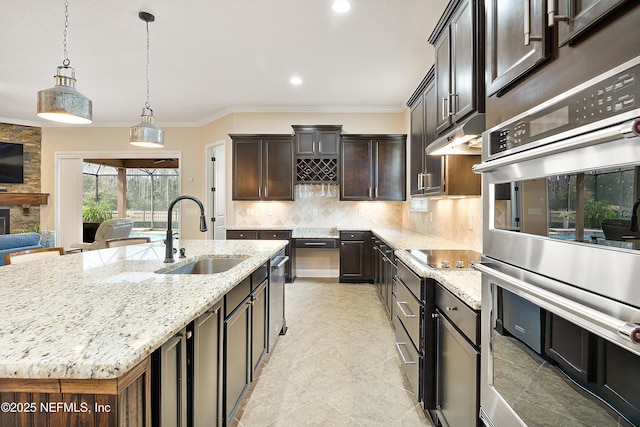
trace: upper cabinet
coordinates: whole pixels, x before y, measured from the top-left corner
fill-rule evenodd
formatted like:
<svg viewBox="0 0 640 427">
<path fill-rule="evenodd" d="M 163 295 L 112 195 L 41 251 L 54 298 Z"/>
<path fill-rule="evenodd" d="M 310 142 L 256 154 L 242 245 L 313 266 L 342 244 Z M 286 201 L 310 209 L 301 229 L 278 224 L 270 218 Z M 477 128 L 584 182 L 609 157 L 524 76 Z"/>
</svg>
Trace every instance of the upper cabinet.
<svg viewBox="0 0 640 427">
<path fill-rule="evenodd" d="M 342 127 L 341 125 L 316 125 L 312 126 L 300 125 L 292 125 L 294 132 L 294 141 L 295 153 L 297 157 L 320 156 L 337 156 L 339 151 L 340 134 Z"/>
<path fill-rule="evenodd" d="M 340 136 L 342 125 L 292 125 L 294 132 L 293 141 L 295 153 L 295 177 L 297 183 L 338 183 L 338 159 L 340 140 Z"/>
<path fill-rule="evenodd" d="M 231 135 L 233 146 L 233 159 L 232 200 L 293 200 L 293 153 L 290 135 L 243 135 L 235 134 Z"/>
<path fill-rule="evenodd" d="M 342 135 L 340 163 L 340 182 L 341 200 L 352 201 L 379 200 L 384 201 L 402 201 L 406 199 L 406 135 Z"/>
<path fill-rule="evenodd" d="M 546 0 L 528 0 L 524 1 L 502 0 L 486 0 L 486 54 L 486 75 L 487 95 L 498 93 L 522 76 L 529 72 L 550 57 L 549 31 L 546 22 L 547 17 L 545 6 Z"/>
<path fill-rule="evenodd" d="M 435 47 L 435 82 L 437 103 L 436 108 L 436 129 L 439 135 L 475 111 L 484 112 L 484 62 L 482 45 L 484 30 L 483 22 L 484 10 L 480 8 L 483 0 L 452 0 L 448 5 L 444 13 L 428 41 Z"/>
<path fill-rule="evenodd" d="M 555 11 L 549 11 L 549 25 L 553 25 L 551 20 L 558 21 L 558 41 L 560 46 L 573 41 L 617 7 L 630 0 L 558 0 L 557 5 L 558 9 L 556 14 Z"/>
</svg>

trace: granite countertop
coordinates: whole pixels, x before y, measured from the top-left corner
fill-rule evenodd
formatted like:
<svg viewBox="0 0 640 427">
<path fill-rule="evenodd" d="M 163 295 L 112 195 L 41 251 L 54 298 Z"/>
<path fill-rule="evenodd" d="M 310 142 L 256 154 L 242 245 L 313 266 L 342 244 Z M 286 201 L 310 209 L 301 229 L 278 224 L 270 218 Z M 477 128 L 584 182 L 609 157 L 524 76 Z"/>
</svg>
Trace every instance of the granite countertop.
<svg viewBox="0 0 640 427">
<path fill-rule="evenodd" d="M 0 311 L 4 314 L 0 333 L 0 378 L 109 379 L 121 377 L 213 304 L 286 245 L 287 241 L 242 241 L 180 240 L 180 246 L 186 249 L 187 258 L 169 266 L 164 263 L 165 245 L 161 242 L 71 254 L 41 261 L 0 267 Z M 223 273 L 208 275 L 159 274 L 198 258 L 209 256 L 239 256 L 247 257 L 243 262 Z"/>
<path fill-rule="evenodd" d="M 408 229 L 373 229 L 373 233 L 390 245 L 394 250 L 394 255 L 403 262 L 420 277 L 427 278 L 433 278 L 474 310 L 481 310 L 481 276 L 479 272 L 471 268 L 459 269 L 455 268 L 447 269 L 434 269 L 420 262 L 410 254 L 410 249 L 469 249 L 464 246 L 438 237 L 422 234 Z"/>
<path fill-rule="evenodd" d="M 473 309 L 480 310 L 481 304 L 481 274 L 473 269 L 434 269 L 421 263 L 408 253 L 410 249 L 470 249 L 464 245 L 438 237 L 421 233 L 410 229 L 397 228 L 345 226 L 340 225 L 333 228 L 281 227 L 258 226 L 254 227 L 232 227 L 228 229 L 275 230 L 292 230 L 292 238 L 339 238 L 339 231 L 370 231 L 391 246 L 397 258 L 406 263 L 415 273 L 424 278 L 433 278 L 457 296 Z"/>
</svg>

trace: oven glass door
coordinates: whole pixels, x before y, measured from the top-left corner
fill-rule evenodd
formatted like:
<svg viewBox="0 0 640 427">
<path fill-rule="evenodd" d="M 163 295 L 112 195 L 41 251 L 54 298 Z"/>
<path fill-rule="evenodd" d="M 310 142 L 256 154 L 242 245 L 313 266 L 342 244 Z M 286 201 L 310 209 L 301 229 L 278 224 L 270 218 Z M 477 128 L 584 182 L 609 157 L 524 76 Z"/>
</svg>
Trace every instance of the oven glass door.
<svg viewBox="0 0 640 427">
<path fill-rule="evenodd" d="M 629 426 L 640 425 L 640 345 L 618 339 L 614 331 L 604 331 L 598 317 L 610 318 L 607 313 L 595 313 L 591 307 L 581 305 L 574 300 L 544 290 L 539 284 L 549 289 L 549 283 L 536 283 L 536 279 L 530 281 L 525 272 L 523 277 L 526 281 L 500 273 L 491 272 L 487 275 L 484 268 L 483 272 L 481 417 L 488 426 Z M 632 307 L 622 307 L 623 318 L 639 320 L 639 311 Z"/>
</svg>

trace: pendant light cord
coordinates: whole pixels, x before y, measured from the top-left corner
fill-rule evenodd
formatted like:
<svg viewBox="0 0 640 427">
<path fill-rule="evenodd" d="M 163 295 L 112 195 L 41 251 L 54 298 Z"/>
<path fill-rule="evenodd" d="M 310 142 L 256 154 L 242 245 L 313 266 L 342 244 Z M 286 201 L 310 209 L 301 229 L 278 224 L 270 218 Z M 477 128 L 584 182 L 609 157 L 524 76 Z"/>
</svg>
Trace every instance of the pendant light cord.
<svg viewBox="0 0 640 427">
<path fill-rule="evenodd" d="M 150 95 L 150 88 L 149 71 L 150 57 L 150 53 L 149 55 L 150 49 L 149 23 L 150 22 L 146 21 L 146 27 L 147 41 L 146 48 L 147 52 L 146 73 L 146 99 L 145 108 L 151 110 L 149 101 Z"/>
<path fill-rule="evenodd" d="M 70 64 L 70 60 L 68 58 L 68 35 L 69 19 L 68 21 L 69 16 L 68 7 L 69 5 L 67 0 L 65 0 L 65 26 L 63 34 L 64 38 L 63 39 L 63 58 L 64 56 L 63 65 L 66 68 L 68 68 Z"/>
</svg>

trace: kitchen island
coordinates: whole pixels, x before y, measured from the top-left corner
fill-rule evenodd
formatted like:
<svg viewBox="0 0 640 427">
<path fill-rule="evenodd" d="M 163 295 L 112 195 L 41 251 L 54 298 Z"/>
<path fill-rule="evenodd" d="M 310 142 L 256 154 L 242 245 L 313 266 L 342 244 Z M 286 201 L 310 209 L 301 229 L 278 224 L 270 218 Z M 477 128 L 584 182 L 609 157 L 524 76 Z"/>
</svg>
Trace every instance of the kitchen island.
<svg viewBox="0 0 640 427">
<path fill-rule="evenodd" d="M 218 301 L 286 246 L 287 241 L 179 241 L 187 256 L 184 260 L 176 257 L 176 264 L 164 264 L 165 247 L 162 242 L 71 254 L 58 258 L 0 267 L 0 309 L 3 319 L 0 335 L 0 392 L 4 403 L 0 415 L 0 425 L 33 425 L 34 419 L 47 421 L 44 425 L 52 425 L 63 420 L 73 426 L 91 418 L 92 425 L 134 425 L 149 418 L 150 355 Z M 162 274 L 198 257 L 246 257 L 241 263 L 225 272 L 207 275 Z"/>
</svg>

